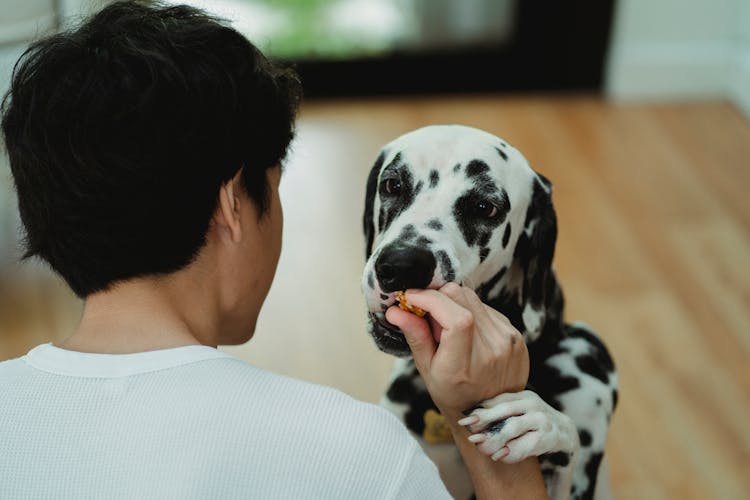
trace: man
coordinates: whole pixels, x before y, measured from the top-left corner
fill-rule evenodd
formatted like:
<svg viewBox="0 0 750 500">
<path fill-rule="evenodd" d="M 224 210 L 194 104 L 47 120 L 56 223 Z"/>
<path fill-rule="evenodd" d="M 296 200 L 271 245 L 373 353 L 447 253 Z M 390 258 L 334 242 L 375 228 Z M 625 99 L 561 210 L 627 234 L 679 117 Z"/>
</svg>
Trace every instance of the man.
<svg viewBox="0 0 750 500">
<path fill-rule="evenodd" d="M 291 139 L 300 92 L 295 74 L 272 66 L 246 38 L 200 11 L 184 6 L 151 6 L 136 2 L 115 2 L 78 28 L 34 43 L 20 60 L 2 107 L 2 126 L 26 234 L 26 256 L 43 258 L 86 303 L 78 329 L 60 345 L 41 344 L 21 358 L 0 363 L 0 498 L 448 498 L 436 470 L 397 419 L 378 407 L 353 400 L 340 392 L 267 373 L 216 350 L 216 345 L 248 342 L 275 272 L 281 246 L 282 212 L 278 196 L 282 162 Z M 462 410 L 502 392 L 522 390 L 528 377 L 528 355 L 519 335 L 502 316 L 483 306 L 472 292 L 450 283 L 443 290 L 411 291 L 408 299 L 431 314 L 434 324 L 393 307 L 387 317 L 404 330 L 432 396 L 447 419 L 471 472 L 479 497 L 545 496 L 536 460 L 510 465 L 492 462 L 467 440 L 469 433 L 458 425 Z M 432 328 L 441 330 L 441 345 L 434 343 Z"/>
</svg>

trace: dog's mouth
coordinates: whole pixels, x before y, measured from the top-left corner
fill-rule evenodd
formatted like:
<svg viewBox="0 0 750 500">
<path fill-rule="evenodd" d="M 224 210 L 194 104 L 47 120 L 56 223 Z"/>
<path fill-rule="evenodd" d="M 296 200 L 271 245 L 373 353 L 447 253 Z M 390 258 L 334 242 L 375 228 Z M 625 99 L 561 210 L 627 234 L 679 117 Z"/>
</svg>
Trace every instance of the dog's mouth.
<svg viewBox="0 0 750 500">
<path fill-rule="evenodd" d="M 403 333 L 401 330 L 387 321 L 383 313 L 376 313 L 370 312 L 369 315 L 372 328 L 372 335 L 378 348 L 382 351 L 395 356 L 402 357 L 411 355 L 410 349 Z"/>
</svg>

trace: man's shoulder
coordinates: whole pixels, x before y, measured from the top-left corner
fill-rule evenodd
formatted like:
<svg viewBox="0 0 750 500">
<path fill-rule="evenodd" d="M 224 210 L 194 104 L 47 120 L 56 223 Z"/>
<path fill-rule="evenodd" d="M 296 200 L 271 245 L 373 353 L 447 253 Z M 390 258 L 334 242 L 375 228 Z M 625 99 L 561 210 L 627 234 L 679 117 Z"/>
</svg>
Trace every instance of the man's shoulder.
<svg viewBox="0 0 750 500">
<path fill-rule="evenodd" d="M 239 396 L 252 394 L 257 397 L 276 402 L 283 406 L 296 406 L 300 412 L 308 414 L 323 414 L 343 412 L 361 421 L 365 420 L 370 424 L 393 427 L 403 430 L 403 426 L 394 415 L 382 407 L 355 398 L 336 388 L 317 384 L 268 371 L 236 358 L 223 358 L 222 363 L 233 381 L 231 391 Z"/>
</svg>

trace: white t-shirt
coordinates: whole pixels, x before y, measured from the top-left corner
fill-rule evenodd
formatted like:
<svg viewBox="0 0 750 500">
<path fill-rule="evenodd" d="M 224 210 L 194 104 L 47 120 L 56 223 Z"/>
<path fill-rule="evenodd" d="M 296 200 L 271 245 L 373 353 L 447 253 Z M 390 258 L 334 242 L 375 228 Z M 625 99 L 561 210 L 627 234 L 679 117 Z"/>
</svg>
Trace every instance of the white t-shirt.
<svg viewBox="0 0 750 500">
<path fill-rule="evenodd" d="M 124 355 L 80 353 L 44 344 L 33 349 L 25 356 L 0 363 L 0 499 L 97 499 L 101 498 L 156 499 L 290 498 L 299 499 L 450 499 L 435 467 L 401 423 L 383 408 L 356 400 L 336 390 L 269 373 L 208 346 L 190 346 Z"/>
</svg>

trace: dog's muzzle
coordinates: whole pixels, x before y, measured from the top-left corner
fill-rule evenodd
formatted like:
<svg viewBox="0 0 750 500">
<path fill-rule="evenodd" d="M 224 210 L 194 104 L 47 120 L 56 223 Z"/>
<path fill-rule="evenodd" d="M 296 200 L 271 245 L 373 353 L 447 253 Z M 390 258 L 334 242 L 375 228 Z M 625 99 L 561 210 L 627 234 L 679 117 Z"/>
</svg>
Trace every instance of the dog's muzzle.
<svg viewBox="0 0 750 500">
<path fill-rule="evenodd" d="M 377 347 L 384 352 L 399 357 L 406 357 L 411 356 L 411 351 L 402 331 L 386 321 L 384 313 L 376 313 L 370 312 L 369 317 L 372 335 Z"/>
</svg>

